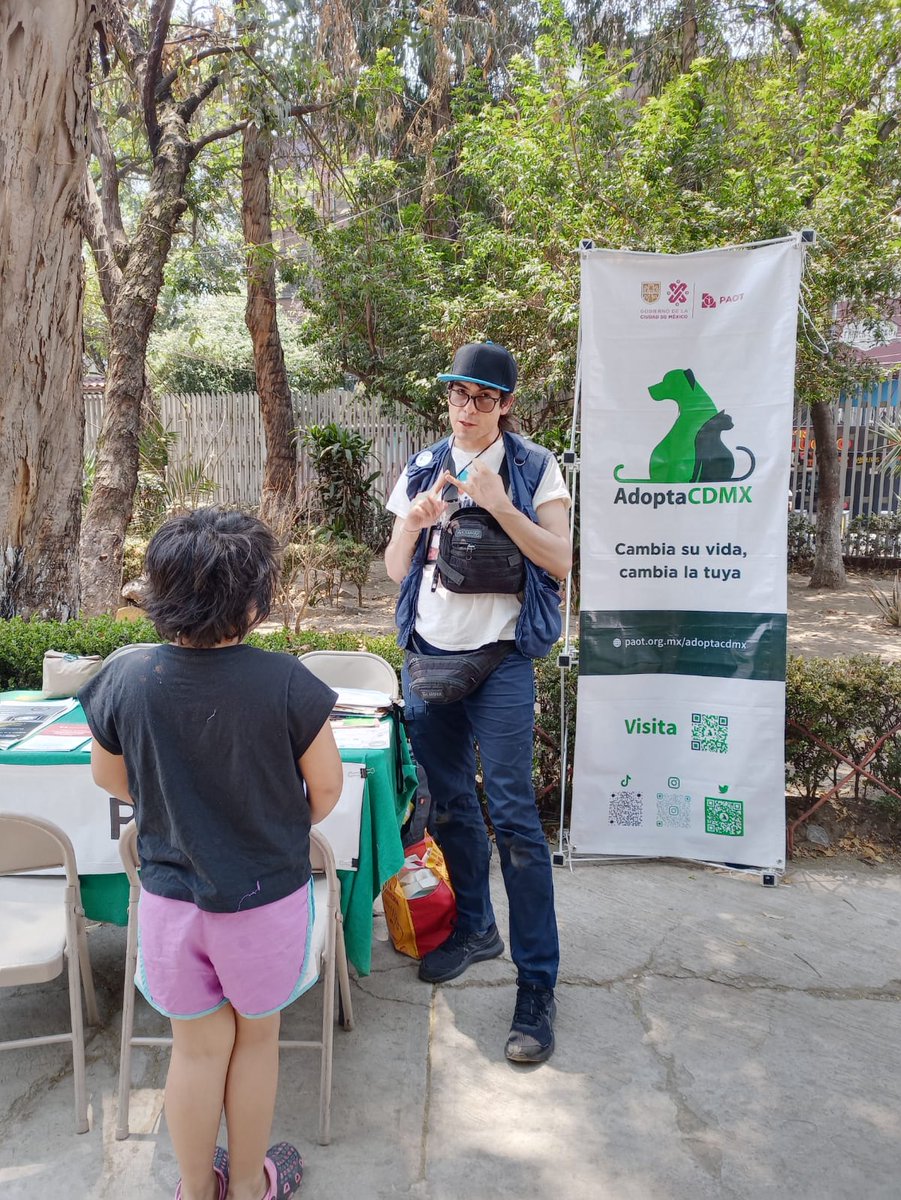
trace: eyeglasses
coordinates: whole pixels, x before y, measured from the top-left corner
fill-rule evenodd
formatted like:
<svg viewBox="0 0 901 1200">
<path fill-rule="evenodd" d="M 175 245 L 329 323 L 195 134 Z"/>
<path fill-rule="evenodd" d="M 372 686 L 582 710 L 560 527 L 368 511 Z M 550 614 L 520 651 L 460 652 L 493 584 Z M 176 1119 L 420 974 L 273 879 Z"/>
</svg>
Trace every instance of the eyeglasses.
<svg viewBox="0 0 901 1200">
<path fill-rule="evenodd" d="M 448 397 L 450 404 L 456 407 L 463 408 L 471 401 L 480 413 L 491 413 L 504 398 L 503 396 L 494 397 L 482 392 L 472 395 L 459 385 L 451 385 L 448 390 Z"/>
</svg>

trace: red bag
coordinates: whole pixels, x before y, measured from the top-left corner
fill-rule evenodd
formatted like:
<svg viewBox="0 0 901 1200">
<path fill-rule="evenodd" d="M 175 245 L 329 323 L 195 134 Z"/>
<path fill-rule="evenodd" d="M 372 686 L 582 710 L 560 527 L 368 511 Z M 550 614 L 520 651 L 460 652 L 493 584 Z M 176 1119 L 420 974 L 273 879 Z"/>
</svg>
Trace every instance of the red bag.
<svg viewBox="0 0 901 1200">
<path fill-rule="evenodd" d="M 423 839 L 407 849 L 404 867 L 383 886 L 382 895 L 385 917 L 391 939 L 396 950 L 414 958 L 421 958 L 442 943 L 452 933 L 456 911 L 456 904 L 443 853 L 427 833 Z"/>
</svg>

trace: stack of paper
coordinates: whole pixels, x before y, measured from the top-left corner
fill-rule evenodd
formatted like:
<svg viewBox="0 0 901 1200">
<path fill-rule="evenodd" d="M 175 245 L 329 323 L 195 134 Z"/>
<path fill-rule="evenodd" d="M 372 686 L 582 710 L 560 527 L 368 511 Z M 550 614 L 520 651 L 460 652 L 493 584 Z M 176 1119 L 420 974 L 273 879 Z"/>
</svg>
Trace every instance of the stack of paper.
<svg viewBox="0 0 901 1200">
<path fill-rule="evenodd" d="M 388 694 L 380 691 L 368 689 L 340 687 L 336 689 L 338 697 L 334 709 L 335 714 L 354 714 L 364 716 L 380 715 L 389 712 L 392 706 L 392 699 Z"/>
<path fill-rule="evenodd" d="M 339 694 L 330 719 L 338 746 L 345 748 L 383 748 L 390 745 L 390 723 L 383 725 L 381 719 L 391 711 L 392 699 L 388 694 L 377 690 L 339 687 L 335 689 Z"/>
<path fill-rule="evenodd" d="M 31 701 L 23 702 L 6 700 L 0 701 L 0 749 L 5 749 L 50 724 L 62 715 L 76 707 L 77 701 L 73 699 L 51 701 Z M 86 739 L 82 735 L 81 742 Z"/>
</svg>

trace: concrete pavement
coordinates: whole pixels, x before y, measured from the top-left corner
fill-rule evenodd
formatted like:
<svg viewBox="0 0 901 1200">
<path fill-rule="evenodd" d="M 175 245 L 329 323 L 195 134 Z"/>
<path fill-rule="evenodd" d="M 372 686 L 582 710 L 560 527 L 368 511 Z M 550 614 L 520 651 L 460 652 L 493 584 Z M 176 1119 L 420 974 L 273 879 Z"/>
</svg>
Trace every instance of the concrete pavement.
<svg viewBox="0 0 901 1200">
<path fill-rule="evenodd" d="M 284 1051 L 274 1138 L 296 1141 L 308 1163 L 301 1195 L 313 1200 L 513 1200 L 749 1200 L 784 1193 L 798 1200 L 897 1200 L 901 1195 L 901 874 L 894 868 L 833 861 L 790 869 L 783 885 L 767 890 L 756 879 L 699 867 L 656 862 L 579 865 L 555 870 L 563 959 L 558 996 L 558 1052 L 543 1067 L 517 1068 L 503 1060 L 503 1047 L 515 997 L 510 957 L 477 965 L 457 981 L 434 988 L 417 981 L 414 963 L 378 941 L 371 976 L 354 982 L 355 1030 L 336 1030 L 331 1146 L 317 1146 L 318 1060 L 310 1051 Z M 0 1053 L 0 1198 L 10 1200 L 63 1196 L 73 1200 L 171 1200 L 178 1174 L 161 1110 L 167 1050 L 135 1050 L 131 1138 L 115 1142 L 115 1100 L 124 931 L 103 926 L 89 935 L 104 1026 L 87 1034 L 92 1131 L 74 1134 L 71 1060 L 65 1045 Z M 62 980 L 39 988 L 0 991 L 0 1038 L 64 1028 L 68 1005 Z M 298 1037 L 315 1027 L 319 988 L 286 1015 L 286 1034 Z M 140 1001 L 135 1032 L 154 1032 L 154 1016 Z M 502 932 L 506 923 L 497 868 L 492 881 Z"/>
</svg>

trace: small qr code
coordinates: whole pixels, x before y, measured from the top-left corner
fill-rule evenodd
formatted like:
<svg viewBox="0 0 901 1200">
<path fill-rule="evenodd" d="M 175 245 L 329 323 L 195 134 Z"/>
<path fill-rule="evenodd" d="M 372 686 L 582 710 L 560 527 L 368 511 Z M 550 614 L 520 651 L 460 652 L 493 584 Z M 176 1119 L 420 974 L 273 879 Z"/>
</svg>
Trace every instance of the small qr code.
<svg viewBox="0 0 901 1200">
<path fill-rule="evenodd" d="M 725 754 L 728 750 L 728 717 L 714 714 L 692 713 L 691 747 L 692 751 L 701 751 Z"/>
<path fill-rule="evenodd" d="M 686 794 L 658 792 L 656 797 L 657 803 L 657 813 L 656 824 L 658 828 L 664 827 L 685 829 L 690 827 L 691 803 L 691 796 Z"/>
<path fill-rule="evenodd" d="M 620 790 L 612 793 L 609 809 L 609 823 L 622 826 L 638 827 L 642 824 L 643 814 L 642 793 L 631 790 Z"/>
<path fill-rule="evenodd" d="M 744 835 L 744 802 L 718 797 L 705 797 L 705 829 L 706 833 L 732 837 L 739 837 Z"/>
</svg>

